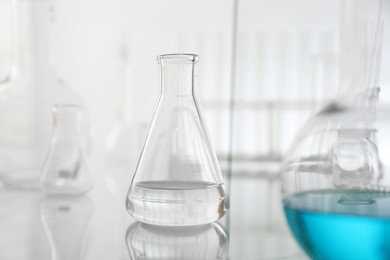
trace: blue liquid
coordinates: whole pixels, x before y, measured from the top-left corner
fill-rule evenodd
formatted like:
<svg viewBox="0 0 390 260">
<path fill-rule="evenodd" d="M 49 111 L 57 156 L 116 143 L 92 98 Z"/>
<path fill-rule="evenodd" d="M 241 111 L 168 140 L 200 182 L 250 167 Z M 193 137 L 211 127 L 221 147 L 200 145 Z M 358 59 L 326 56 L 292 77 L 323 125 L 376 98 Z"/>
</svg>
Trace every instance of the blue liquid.
<svg viewBox="0 0 390 260">
<path fill-rule="evenodd" d="M 363 260 L 390 259 L 390 193 L 386 192 L 358 191 L 317 191 L 313 192 L 298 193 L 284 201 L 284 209 L 290 227 L 295 237 L 301 246 L 310 257 L 314 259 L 329 259 L 336 260 L 340 259 Z"/>
</svg>

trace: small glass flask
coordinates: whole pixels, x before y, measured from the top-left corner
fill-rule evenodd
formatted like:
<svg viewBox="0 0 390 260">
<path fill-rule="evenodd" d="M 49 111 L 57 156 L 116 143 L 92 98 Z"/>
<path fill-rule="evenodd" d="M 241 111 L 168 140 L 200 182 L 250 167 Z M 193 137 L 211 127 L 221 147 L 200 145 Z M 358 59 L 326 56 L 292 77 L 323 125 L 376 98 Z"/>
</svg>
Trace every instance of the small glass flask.
<svg viewBox="0 0 390 260">
<path fill-rule="evenodd" d="M 198 56 L 191 54 L 169 54 L 157 56 L 161 77 L 161 90 L 155 114 L 149 128 L 148 133 L 126 200 L 127 211 L 138 221 L 151 224 L 170 226 L 185 226 L 200 225 L 214 222 L 221 218 L 226 213 L 227 197 L 222 176 L 215 153 L 211 145 L 197 101 L 194 95 L 195 72 Z"/>
<path fill-rule="evenodd" d="M 86 137 L 83 130 L 83 121 L 81 109 L 78 105 L 55 105 L 53 108 L 53 126 L 54 130 L 47 156 L 42 169 L 39 184 L 41 190 L 46 194 L 61 195 L 77 195 L 85 193 L 91 189 L 92 185 L 86 163 L 84 151 Z"/>
</svg>

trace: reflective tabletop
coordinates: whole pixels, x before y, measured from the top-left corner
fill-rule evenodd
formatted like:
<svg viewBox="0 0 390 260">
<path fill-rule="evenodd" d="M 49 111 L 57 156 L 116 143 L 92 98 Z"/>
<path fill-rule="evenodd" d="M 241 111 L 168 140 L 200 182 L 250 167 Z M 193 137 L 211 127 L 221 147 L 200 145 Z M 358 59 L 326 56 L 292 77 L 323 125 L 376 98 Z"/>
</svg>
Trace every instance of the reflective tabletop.
<svg viewBox="0 0 390 260">
<path fill-rule="evenodd" d="M 86 196 L 76 197 L 47 196 L 36 190 L 17 190 L 0 188 L 0 259 L 9 260 L 40 259 L 96 260 L 105 259 L 119 260 L 130 259 L 307 259 L 291 236 L 284 219 L 281 207 L 278 182 L 265 179 L 245 177 L 233 178 L 230 182 L 230 209 L 227 215 L 217 223 L 198 227 L 184 228 L 173 228 L 145 225 L 133 220 L 126 210 L 125 199 L 130 180 L 126 173 L 108 172 L 96 174 L 94 188 Z"/>
</svg>

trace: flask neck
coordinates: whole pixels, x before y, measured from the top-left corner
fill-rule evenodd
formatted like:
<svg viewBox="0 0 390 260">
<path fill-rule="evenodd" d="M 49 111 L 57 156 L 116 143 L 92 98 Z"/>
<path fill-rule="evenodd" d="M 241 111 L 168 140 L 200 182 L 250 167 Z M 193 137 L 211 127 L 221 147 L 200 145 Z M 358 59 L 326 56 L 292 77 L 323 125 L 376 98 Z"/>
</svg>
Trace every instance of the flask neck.
<svg viewBox="0 0 390 260">
<path fill-rule="evenodd" d="M 196 75 L 195 71 L 196 63 L 195 56 L 192 56 L 192 59 L 186 59 L 187 55 L 179 55 L 175 56 L 175 59 L 171 58 L 173 56 L 164 55 L 159 58 L 160 67 L 161 83 L 161 95 L 167 95 L 179 97 L 187 96 L 191 97 L 194 93 L 194 87 Z"/>
<path fill-rule="evenodd" d="M 12 50 L 13 56 L 12 75 L 23 72 L 31 72 L 35 74 L 46 73 L 50 66 L 49 55 L 50 51 L 49 40 L 49 32 L 50 22 L 53 18 L 53 8 L 51 0 L 12 0 L 11 4 L 12 10 Z"/>
<path fill-rule="evenodd" d="M 341 1 L 341 60 L 340 83 L 339 96 L 348 98 L 365 95 L 371 95 L 372 90 L 378 87 L 379 79 L 381 55 L 383 40 L 383 0 L 366 0 L 362 1 L 346 0 Z"/>
</svg>

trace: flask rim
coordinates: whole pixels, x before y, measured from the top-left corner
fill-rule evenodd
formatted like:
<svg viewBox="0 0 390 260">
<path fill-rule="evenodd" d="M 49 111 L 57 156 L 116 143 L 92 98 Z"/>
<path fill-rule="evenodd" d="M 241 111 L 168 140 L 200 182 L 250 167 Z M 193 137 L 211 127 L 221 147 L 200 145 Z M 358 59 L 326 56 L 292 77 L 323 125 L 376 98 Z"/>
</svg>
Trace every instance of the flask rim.
<svg viewBox="0 0 390 260">
<path fill-rule="evenodd" d="M 156 59 L 158 63 L 161 63 L 162 61 L 167 62 L 196 62 L 199 60 L 199 56 L 197 54 L 183 53 L 174 53 L 170 54 L 164 54 L 157 56 L 157 58 Z"/>
<path fill-rule="evenodd" d="M 53 112 L 64 111 L 77 111 L 81 110 L 81 106 L 80 106 L 76 104 L 67 104 L 63 103 L 65 104 L 55 104 L 52 106 L 52 110 Z"/>
</svg>

